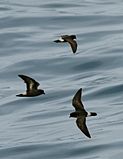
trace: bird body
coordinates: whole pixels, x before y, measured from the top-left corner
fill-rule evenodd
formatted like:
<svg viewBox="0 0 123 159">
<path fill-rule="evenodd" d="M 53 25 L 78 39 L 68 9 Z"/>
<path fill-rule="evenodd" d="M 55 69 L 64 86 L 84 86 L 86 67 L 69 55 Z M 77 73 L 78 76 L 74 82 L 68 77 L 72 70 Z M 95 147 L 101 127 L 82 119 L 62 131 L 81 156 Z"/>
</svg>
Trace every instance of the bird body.
<svg viewBox="0 0 123 159">
<path fill-rule="evenodd" d="M 44 90 L 40 89 L 38 89 L 38 87 L 40 84 L 32 78 L 25 75 L 18 75 L 19 77 L 23 79 L 26 84 L 27 89 L 25 93 L 16 95 L 16 96 L 23 97 L 32 97 L 37 96 L 42 94 L 46 94 L 44 92 Z"/>
<path fill-rule="evenodd" d="M 72 102 L 73 107 L 74 105 L 75 111 L 75 112 L 70 113 L 70 117 L 72 117 L 77 118 L 76 123 L 78 127 L 87 137 L 91 138 L 91 136 L 86 125 L 86 117 L 91 116 L 95 116 L 98 114 L 94 112 L 86 112 L 86 109 L 85 111 L 84 106 L 81 100 L 81 98 L 82 88 L 80 88 L 74 96 Z"/>
<path fill-rule="evenodd" d="M 59 38 L 60 39 L 53 41 L 57 43 L 61 43 L 68 42 L 69 43 L 74 54 L 77 50 L 77 43 L 75 39 L 76 39 L 76 36 L 74 35 L 63 35 Z"/>
<path fill-rule="evenodd" d="M 39 89 L 38 91 L 32 91 L 21 94 L 16 95 L 16 96 L 21 97 L 31 97 L 38 96 L 42 94 L 45 94 L 43 90 Z"/>
</svg>

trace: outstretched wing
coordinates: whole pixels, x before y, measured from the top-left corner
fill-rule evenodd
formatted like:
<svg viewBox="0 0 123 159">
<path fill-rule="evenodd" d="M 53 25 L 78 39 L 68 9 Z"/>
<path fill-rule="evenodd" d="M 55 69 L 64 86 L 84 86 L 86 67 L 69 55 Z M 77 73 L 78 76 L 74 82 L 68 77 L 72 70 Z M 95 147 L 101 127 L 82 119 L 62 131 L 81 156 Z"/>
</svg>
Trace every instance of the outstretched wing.
<svg viewBox="0 0 123 159">
<path fill-rule="evenodd" d="M 91 138 L 90 134 L 86 125 L 86 118 L 84 117 L 78 117 L 76 121 L 76 123 L 78 127 L 87 137 Z"/>
<path fill-rule="evenodd" d="M 74 39 L 70 38 L 66 38 L 65 40 L 69 43 L 72 49 L 72 50 L 74 54 L 77 50 L 77 43 Z"/>
<path fill-rule="evenodd" d="M 31 91 L 35 89 L 37 89 L 40 84 L 36 81 L 30 77 L 29 77 L 25 75 L 18 75 L 19 77 L 23 79 L 26 84 L 27 88 L 27 91 Z"/>
<path fill-rule="evenodd" d="M 85 110 L 84 109 L 84 105 L 83 105 L 81 100 L 82 88 L 80 88 L 74 96 L 72 100 L 72 104 L 74 107 L 76 111 L 82 110 L 81 111 Z"/>
</svg>

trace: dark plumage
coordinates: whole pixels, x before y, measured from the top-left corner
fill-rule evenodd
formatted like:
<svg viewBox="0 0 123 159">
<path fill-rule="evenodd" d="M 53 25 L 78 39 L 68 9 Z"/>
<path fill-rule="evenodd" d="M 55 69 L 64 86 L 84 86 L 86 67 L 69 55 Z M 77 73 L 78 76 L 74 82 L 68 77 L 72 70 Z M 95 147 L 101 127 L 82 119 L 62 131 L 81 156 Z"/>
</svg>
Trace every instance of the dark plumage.
<svg viewBox="0 0 123 159">
<path fill-rule="evenodd" d="M 72 49 L 72 50 L 74 54 L 77 50 L 77 43 L 75 39 L 76 39 L 76 36 L 74 35 L 65 35 L 61 36 L 58 40 L 53 41 L 57 43 L 68 42 L 69 43 Z"/>
<path fill-rule="evenodd" d="M 76 111 L 71 113 L 70 112 L 70 117 L 74 117 L 77 118 L 76 123 L 78 127 L 87 137 L 91 138 L 91 136 L 86 125 L 86 117 L 89 116 L 94 116 L 98 115 L 94 112 L 88 112 L 90 113 L 86 112 L 86 109 L 85 111 L 84 106 L 81 100 L 81 98 L 82 88 L 80 88 L 77 92 L 73 98 L 72 103 L 72 104 L 74 107 Z"/>
<path fill-rule="evenodd" d="M 36 81 L 30 77 L 29 77 L 25 75 L 18 75 L 19 77 L 23 79 L 26 84 L 27 89 L 25 93 L 16 95 L 16 96 L 23 97 L 30 97 L 37 96 L 42 94 L 46 94 L 44 92 L 44 90 L 40 89 L 38 89 L 38 87 L 40 84 Z"/>
</svg>

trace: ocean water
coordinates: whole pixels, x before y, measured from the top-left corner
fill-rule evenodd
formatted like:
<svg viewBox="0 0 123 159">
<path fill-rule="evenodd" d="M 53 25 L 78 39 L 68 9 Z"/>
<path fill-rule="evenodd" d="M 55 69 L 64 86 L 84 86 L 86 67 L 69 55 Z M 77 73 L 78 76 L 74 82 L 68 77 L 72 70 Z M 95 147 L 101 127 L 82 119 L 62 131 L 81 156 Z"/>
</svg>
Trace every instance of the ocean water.
<svg viewBox="0 0 123 159">
<path fill-rule="evenodd" d="M 0 159 L 90 159 L 123 159 L 123 67 L 123 0 L 75 0 L 64 0 L 60 1 L 54 0 L 5 0 L 1 0 L 0 3 Z M 71 101 L 74 95 L 79 88 L 83 88 L 82 98 L 86 111 L 93 111 L 97 112 L 98 116 L 87 119 L 87 125 L 92 138 L 88 139 L 76 126 L 75 119 L 69 118 L 69 114 L 74 110 Z M 16 94 L 22 93 L 25 89 L 24 83 L 18 76 L 18 74 L 24 74 L 30 76 L 40 82 L 40 88 L 44 89 L 46 94 L 33 98 L 22 98 L 16 97 Z M 57 44 L 53 42 L 60 36 L 65 34 L 75 34 L 77 37 L 78 47 L 77 54 L 73 54 L 68 44 Z"/>
</svg>

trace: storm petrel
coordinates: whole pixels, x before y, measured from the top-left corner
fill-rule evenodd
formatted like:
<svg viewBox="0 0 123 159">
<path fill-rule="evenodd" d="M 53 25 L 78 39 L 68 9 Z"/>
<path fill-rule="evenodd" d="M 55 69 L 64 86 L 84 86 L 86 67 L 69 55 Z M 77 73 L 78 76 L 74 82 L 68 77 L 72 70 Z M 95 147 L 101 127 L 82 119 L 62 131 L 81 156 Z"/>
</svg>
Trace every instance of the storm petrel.
<svg viewBox="0 0 123 159">
<path fill-rule="evenodd" d="M 73 98 L 72 103 L 72 104 L 76 111 L 71 113 L 70 112 L 70 117 L 74 117 L 77 118 L 76 123 L 78 127 L 87 137 L 91 138 L 91 136 L 86 125 L 86 117 L 91 116 L 95 116 L 98 114 L 94 112 L 86 112 L 85 108 L 84 110 L 84 105 L 82 103 L 81 98 L 82 88 L 80 88 L 77 92 Z"/>
<path fill-rule="evenodd" d="M 29 77 L 25 75 L 18 75 L 19 77 L 23 79 L 26 84 L 27 89 L 25 93 L 16 95 L 16 96 L 23 97 L 32 97 L 37 96 L 43 94 L 45 94 L 44 90 L 40 89 L 38 89 L 38 87 L 40 84 L 36 81 L 30 77 Z"/>
<path fill-rule="evenodd" d="M 76 39 L 76 36 L 74 35 L 62 35 L 59 39 L 54 41 L 54 42 L 58 43 L 62 43 L 67 42 L 69 43 L 72 49 L 72 50 L 74 54 L 77 50 L 77 43 L 75 39 Z"/>
</svg>

